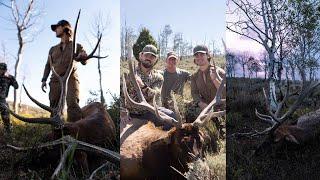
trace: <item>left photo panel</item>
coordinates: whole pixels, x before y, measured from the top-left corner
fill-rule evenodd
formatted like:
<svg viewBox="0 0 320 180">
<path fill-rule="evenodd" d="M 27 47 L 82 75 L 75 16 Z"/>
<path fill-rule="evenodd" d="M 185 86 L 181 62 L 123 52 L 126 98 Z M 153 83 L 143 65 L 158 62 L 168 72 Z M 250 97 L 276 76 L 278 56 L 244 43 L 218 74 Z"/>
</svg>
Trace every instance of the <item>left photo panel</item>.
<svg viewBox="0 0 320 180">
<path fill-rule="evenodd" d="M 0 2 L 0 110 L 1 114 L 0 137 L 0 179 L 119 179 L 120 159 L 119 121 L 120 113 L 120 1 L 107 1 L 97 0 L 93 3 L 89 1 L 41 1 L 37 0 L 25 1 L 8 0 Z"/>
</svg>

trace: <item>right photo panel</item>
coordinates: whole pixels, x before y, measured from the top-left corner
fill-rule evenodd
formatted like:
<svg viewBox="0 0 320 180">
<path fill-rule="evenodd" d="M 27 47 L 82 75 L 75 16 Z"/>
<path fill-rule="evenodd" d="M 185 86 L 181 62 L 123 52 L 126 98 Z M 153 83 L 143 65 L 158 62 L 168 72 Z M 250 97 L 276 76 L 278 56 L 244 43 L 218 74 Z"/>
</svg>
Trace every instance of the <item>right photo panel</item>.
<svg viewBox="0 0 320 180">
<path fill-rule="evenodd" d="M 227 179 L 319 179 L 320 151 L 320 113 L 319 94 L 320 24 L 320 0 L 227 0 L 226 21 L 226 48 L 227 90 Z"/>
<path fill-rule="evenodd" d="M 226 153 L 225 144 L 226 140 L 225 115 L 226 76 L 225 67 L 225 16 L 226 6 L 225 1 L 212 1 L 208 0 L 194 1 L 170 0 L 154 1 L 141 0 L 135 1 L 121 0 L 121 118 L 120 129 L 121 179 L 226 179 Z"/>
</svg>

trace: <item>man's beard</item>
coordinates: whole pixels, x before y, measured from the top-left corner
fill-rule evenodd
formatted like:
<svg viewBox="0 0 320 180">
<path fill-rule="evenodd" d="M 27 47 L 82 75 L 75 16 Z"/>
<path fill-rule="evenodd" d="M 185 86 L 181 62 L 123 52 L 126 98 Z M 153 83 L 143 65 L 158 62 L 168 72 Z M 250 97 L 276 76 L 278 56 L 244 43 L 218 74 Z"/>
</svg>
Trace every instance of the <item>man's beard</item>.
<svg viewBox="0 0 320 180">
<path fill-rule="evenodd" d="M 62 33 L 58 34 L 56 34 L 56 36 L 57 38 L 61 38 L 62 37 Z"/>
<path fill-rule="evenodd" d="M 151 62 L 152 61 L 141 61 L 141 63 L 143 66 L 144 67 L 148 69 L 154 66 L 153 65 Z"/>
</svg>

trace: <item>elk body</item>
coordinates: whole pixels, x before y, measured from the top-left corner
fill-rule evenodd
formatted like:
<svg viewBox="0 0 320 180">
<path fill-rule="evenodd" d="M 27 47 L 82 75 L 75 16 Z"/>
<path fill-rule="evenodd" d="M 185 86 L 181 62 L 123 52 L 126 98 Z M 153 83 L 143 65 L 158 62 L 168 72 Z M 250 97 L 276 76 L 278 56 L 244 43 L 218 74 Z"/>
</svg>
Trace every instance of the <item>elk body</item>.
<svg viewBox="0 0 320 180">
<path fill-rule="evenodd" d="M 286 92 L 283 98 L 280 102 L 277 102 L 277 109 L 273 110 L 269 109 L 268 99 L 264 89 L 263 90 L 264 96 L 267 103 L 268 114 L 261 114 L 256 109 L 256 114 L 258 118 L 272 125 L 261 132 L 257 131 L 246 133 L 235 133 L 236 136 L 256 137 L 258 136 L 267 135 L 267 137 L 263 143 L 258 147 L 255 153 L 259 154 L 263 153 L 273 145 L 276 145 L 276 147 L 280 147 L 285 142 L 289 142 L 297 145 L 301 145 L 306 143 L 310 141 L 316 137 L 320 134 L 320 109 L 306 114 L 299 117 L 295 125 L 289 125 L 285 123 L 289 118 L 299 107 L 304 99 L 310 96 L 310 95 L 320 84 L 320 82 L 312 82 L 309 84 L 304 83 L 301 91 L 295 101 L 290 105 L 286 111 L 284 110 L 284 106 L 287 102 L 290 96 L 289 93 L 289 83 L 287 82 Z"/>
<path fill-rule="evenodd" d="M 283 140 L 289 141 L 296 144 L 304 144 L 312 140 L 320 134 L 320 109 L 317 110 L 306 114 L 298 118 L 297 123 L 294 125 L 282 125 L 274 131 L 274 142 L 279 142 Z"/>
<path fill-rule="evenodd" d="M 11 114 L 20 120 L 29 123 L 48 124 L 52 126 L 53 131 L 45 138 L 50 141 L 58 139 L 66 135 L 71 135 L 74 139 L 94 145 L 116 150 L 116 131 L 114 123 L 110 116 L 102 104 L 97 102 L 89 104 L 81 109 L 83 117 L 77 121 L 65 123 L 63 112 L 64 110 L 68 80 L 73 69 L 74 65 L 73 59 L 72 59 L 65 74 L 61 76 L 56 73 L 55 69 L 51 66 L 52 73 L 59 79 L 61 90 L 60 100 L 57 107 L 50 107 L 43 104 L 32 97 L 24 86 L 26 93 L 31 100 L 39 106 L 51 113 L 51 118 L 29 118 L 23 117 L 13 112 L 7 107 Z M 75 156 L 76 160 L 79 161 L 84 170 L 88 170 L 87 153 L 81 150 L 77 150 Z M 80 12 L 79 12 L 74 30 L 73 39 L 72 53 L 71 57 L 73 58 L 75 53 L 76 37 L 76 33 Z M 86 59 L 97 58 L 94 54 L 101 39 L 101 34 L 93 51 L 88 55 Z M 59 156 L 52 159 L 58 160 L 60 155 L 60 150 L 54 148 L 54 154 Z M 88 159 L 89 161 L 98 162 L 97 155 L 92 159 Z M 114 155 L 111 160 L 117 163 L 117 159 Z M 53 64 L 50 57 L 50 64 Z M 101 59 L 105 57 L 97 57 Z"/>
<path fill-rule="evenodd" d="M 175 111 L 178 116 L 177 120 L 170 117 L 159 111 L 154 101 L 153 106 L 147 103 L 143 96 L 141 91 L 133 75 L 133 69 L 131 61 L 129 61 L 130 76 L 138 94 L 141 99 L 140 103 L 133 101 L 128 94 L 126 84 L 125 78 L 123 78 L 123 90 L 126 102 L 131 104 L 140 108 L 146 109 L 156 115 L 161 124 L 168 123 L 175 126 L 168 131 L 166 131 L 154 125 L 155 120 L 149 120 L 133 119 L 131 123 L 131 127 L 123 130 L 127 132 L 121 133 L 120 142 L 121 165 L 120 169 L 121 175 L 121 179 L 155 179 L 159 178 L 164 179 L 176 179 L 183 178 L 180 173 L 184 173 L 188 171 L 188 167 L 187 163 L 202 155 L 202 150 L 203 140 L 201 131 L 199 130 L 199 126 L 205 121 L 214 117 L 222 116 L 226 111 L 212 112 L 212 106 L 219 104 L 224 100 L 220 99 L 224 84 L 224 79 L 217 92 L 215 99 L 209 104 L 207 108 L 202 111 L 197 119 L 194 123 L 183 123 L 175 104 Z"/>
</svg>

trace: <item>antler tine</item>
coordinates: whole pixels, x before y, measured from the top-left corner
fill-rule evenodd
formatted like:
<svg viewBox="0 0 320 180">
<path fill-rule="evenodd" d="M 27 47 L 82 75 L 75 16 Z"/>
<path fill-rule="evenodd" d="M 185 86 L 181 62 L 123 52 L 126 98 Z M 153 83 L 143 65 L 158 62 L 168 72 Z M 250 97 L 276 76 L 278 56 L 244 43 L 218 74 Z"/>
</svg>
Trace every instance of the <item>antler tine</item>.
<svg viewBox="0 0 320 180">
<path fill-rule="evenodd" d="M 92 51 L 84 60 L 87 60 L 91 58 L 95 58 L 102 59 L 108 57 L 108 55 L 106 56 L 95 56 L 94 54 L 96 51 L 99 45 L 102 38 L 102 33 L 100 33 L 99 36 L 98 40 L 93 50 Z"/>
<path fill-rule="evenodd" d="M 278 102 L 278 107 L 275 113 L 275 115 L 277 118 L 280 114 L 284 104 L 288 99 L 289 97 L 289 88 L 290 90 L 289 82 L 290 81 L 286 80 L 287 85 L 285 94 L 281 102 L 279 104 Z"/>
<path fill-rule="evenodd" d="M 282 121 L 289 116 L 294 113 L 296 109 L 297 109 L 304 99 L 312 93 L 314 89 L 320 85 L 320 80 L 319 82 L 315 82 L 314 84 L 309 85 L 306 89 L 302 91 L 298 98 L 294 103 L 292 106 L 290 106 L 288 111 L 278 120 Z"/>
<path fill-rule="evenodd" d="M 171 94 L 171 95 L 173 103 L 174 113 L 175 113 L 177 117 L 177 121 L 181 122 L 182 124 L 182 119 L 179 109 L 177 105 L 176 99 L 174 93 Z"/>
<path fill-rule="evenodd" d="M 141 90 L 141 89 L 136 80 L 134 71 L 132 63 L 132 60 L 130 59 L 128 60 L 129 70 L 129 78 L 130 78 L 132 83 L 133 83 L 134 88 L 137 90 L 137 94 L 139 99 L 139 101 L 146 101 Z"/>
<path fill-rule="evenodd" d="M 182 127 L 182 123 L 181 120 L 178 120 L 178 121 L 171 117 L 163 113 L 158 110 L 158 107 L 156 103 L 155 96 L 153 99 L 154 112 L 153 112 L 157 117 L 157 118 L 166 123 L 172 124 L 173 125 L 178 128 L 181 128 Z"/>
<path fill-rule="evenodd" d="M 65 90 L 64 85 L 63 78 L 56 72 L 52 64 L 52 58 L 50 54 L 49 56 L 49 60 L 52 73 L 57 77 L 60 84 L 61 91 L 60 96 L 59 102 L 57 106 L 56 108 L 55 106 L 55 111 L 62 115 L 63 111 L 63 108 L 61 107 L 65 107 L 64 106 L 61 101 L 62 99 L 64 102 L 64 98 L 63 97 L 65 96 L 64 93 L 65 95 L 64 88 Z"/>
<path fill-rule="evenodd" d="M 212 110 L 212 107 L 222 103 L 222 102 L 226 102 L 221 100 L 222 93 L 225 86 L 226 77 L 224 76 L 222 81 L 216 93 L 216 96 L 215 97 L 206 108 L 204 108 L 197 118 L 193 123 L 196 124 L 201 124 L 205 121 L 209 119 L 210 118 L 206 118 L 206 119 L 202 121 L 202 118 L 208 115 L 209 114 L 207 114 L 210 109 Z"/>
<path fill-rule="evenodd" d="M 28 97 L 36 104 L 43 109 L 52 113 L 53 111 L 54 110 L 50 107 L 41 103 L 32 97 L 29 93 L 24 84 L 23 83 L 23 87 Z"/>
<path fill-rule="evenodd" d="M 55 125 L 58 123 L 55 121 L 50 120 L 53 118 L 27 118 L 19 115 L 14 112 L 8 107 L 5 104 L 1 103 L 0 102 L 0 106 L 3 108 L 4 108 L 10 112 L 10 114 L 11 114 L 16 118 L 24 122 L 30 123 L 47 124 Z"/>
<path fill-rule="evenodd" d="M 124 96 L 126 100 L 127 103 L 131 103 L 131 105 L 139 107 L 143 109 L 145 109 L 154 114 L 163 122 L 167 123 L 172 124 L 175 126 L 179 125 L 178 124 L 178 122 L 174 119 L 167 115 L 163 113 L 158 111 L 155 102 L 154 105 L 156 107 L 151 106 L 143 97 L 144 100 L 139 103 L 134 101 L 129 95 L 127 89 L 126 81 L 124 75 L 123 77 L 123 90 Z"/>
<path fill-rule="evenodd" d="M 262 114 L 257 111 L 257 109 L 255 109 L 255 113 L 258 118 L 271 124 L 272 125 L 276 123 L 276 121 L 274 121 L 274 119 L 270 116 Z"/>
</svg>

